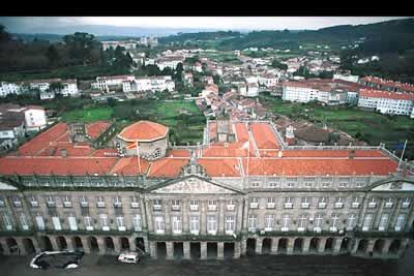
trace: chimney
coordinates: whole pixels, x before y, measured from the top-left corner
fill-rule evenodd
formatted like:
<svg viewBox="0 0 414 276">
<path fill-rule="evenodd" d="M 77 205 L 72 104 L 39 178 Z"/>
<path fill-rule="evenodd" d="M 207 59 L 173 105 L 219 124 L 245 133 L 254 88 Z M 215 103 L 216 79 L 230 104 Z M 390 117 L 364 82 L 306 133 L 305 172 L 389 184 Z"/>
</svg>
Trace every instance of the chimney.
<svg viewBox="0 0 414 276">
<path fill-rule="evenodd" d="M 355 150 L 351 150 L 350 152 L 349 150 L 349 159 L 354 159 L 355 155 Z"/>
<path fill-rule="evenodd" d="M 67 153 L 66 149 L 61 149 L 61 156 L 65 158 L 66 156 L 67 158 Z"/>
</svg>

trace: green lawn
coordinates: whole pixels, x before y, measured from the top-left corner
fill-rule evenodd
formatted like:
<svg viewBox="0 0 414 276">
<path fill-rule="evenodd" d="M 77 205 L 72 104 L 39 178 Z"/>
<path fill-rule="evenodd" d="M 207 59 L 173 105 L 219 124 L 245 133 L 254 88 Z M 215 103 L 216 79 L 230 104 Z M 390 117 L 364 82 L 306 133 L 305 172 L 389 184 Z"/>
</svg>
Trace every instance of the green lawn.
<svg viewBox="0 0 414 276">
<path fill-rule="evenodd" d="M 102 120 L 110 120 L 112 116 L 113 110 L 111 107 L 97 107 L 95 108 L 87 108 L 80 110 L 74 110 L 66 112 L 63 116 L 63 120 L 65 121 L 86 122 L 90 122 Z"/>
<path fill-rule="evenodd" d="M 396 143 L 402 143 L 408 138 L 407 156 L 414 156 L 414 121 L 406 116 L 387 116 L 371 111 L 366 111 L 353 107 L 324 107 L 313 104 L 303 104 L 287 103 L 275 98 L 269 96 L 265 96 L 260 99 L 273 113 L 285 115 L 294 118 L 298 116 L 315 123 L 325 123 L 332 128 L 344 131 L 353 136 L 360 134 L 362 138 L 372 145 L 377 145 L 381 142 L 385 142 L 387 147 L 392 150 Z"/>
</svg>

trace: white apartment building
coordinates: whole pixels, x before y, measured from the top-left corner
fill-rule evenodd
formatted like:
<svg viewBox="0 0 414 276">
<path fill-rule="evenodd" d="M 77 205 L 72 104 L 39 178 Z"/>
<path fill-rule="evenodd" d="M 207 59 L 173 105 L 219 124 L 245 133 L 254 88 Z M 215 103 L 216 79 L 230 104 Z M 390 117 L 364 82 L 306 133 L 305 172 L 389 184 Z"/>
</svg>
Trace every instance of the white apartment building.
<svg viewBox="0 0 414 276">
<path fill-rule="evenodd" d="M 156 91 L 162 91 L 167 90 L 171 92 L 175 90 L 175 84 L 171 77 L 172 76 L 159 76 L 157 77 L 151 77 L 137 78 L 129 79 L 123 82 L 122 85 L 123 92 L 128 93 L 128 92 L 149 91 L 155 92 Z"/>
<path fill-rule="evenodd" d="M 165 56 L 167 57 L 162 57 L 156 60 L 155 63 L 159 68 L 162 72 L 163 69 L 168 67 L 174 70 L 175 70 L 178 64 L 184 62 L 184 57 L 182 56 Z"/>
<path fill-rule="evenodd" d="M 120 75 L 116 76 L 108 76 L 98 77 L 96 78 L 96 82 L 91 84 L 92 88 L 96 89 L 100 89 L 105 90 L 110 88 L 108 87 L 117 87 L 115 86 L 121 87 L 123 86 L 123 82 L 127 81 L 131 81 L 134 80 L 134 76 L 130 75 Z"/>
<path fill-rule="evenodd" d="M 45 109 L 41 106 L 29 106 L 24 108 L 26 130 L 29 131 L 38 131 L 46 127 L 47 125 Z"/>
<path fill-rule="evenodd" d="M 409 116 L 413 119 L 414 99 L 414 95 L 408 93 L 390 92 L 374 90 L 362 89 L 359 95 L 358 106 L 364 108 L 374 109 L 379 112 L 383 114 L 405 115 Z"/>
<path fill-rule="evenodd" d="M 275 87 L 279 81 L 278 77 L 272 74 L 264 74 L 258 77 L 258 83 L 261 85 L 265 86 L 266 88 Z"/>
<path fill-rule="evenodd" d="M 20 94 L 21 92 L 21 87 L 19 84 L 4 82 L 0 82 L 0 97 L 5 97 L 10 94 Z"/>
<path fill-rule="evenodd" d="M 355 83 L 358 83 L 359 77 L 360 76 L 348 74 L 335 73 L 333 76 L 333 80 L 342 80 Z"/>
</svg>

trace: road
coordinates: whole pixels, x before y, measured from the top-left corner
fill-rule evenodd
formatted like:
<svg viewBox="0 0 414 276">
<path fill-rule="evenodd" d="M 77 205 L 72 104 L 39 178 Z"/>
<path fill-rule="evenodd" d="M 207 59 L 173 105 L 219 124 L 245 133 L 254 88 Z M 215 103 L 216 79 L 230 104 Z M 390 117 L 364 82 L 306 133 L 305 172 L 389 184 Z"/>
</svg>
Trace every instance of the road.
<svg viewBox="0 0 414 276">
<path fill-rule="evenodd" d="M 245 257 L 238 260 L 218 261 L 159 261 L 147 259 L 138 264 L 124 264 L 118 263 L 115 256 L 86 255 L 82 260 L 81 268 L 69 271 L 54 269 L 44 271 L 32 269 L 28 267 L 31 257 L 14 256 L 10 257 L 0 256 L 0 274 L 6 276 L 24 276 L 28 275 L 57 276 L 61 275 L 112 276 L 116 275 L 129 276 L 164 276 L 198 275 L 219 276 L 270 275 L 275 276 L 279 275 L 288 276 L 341 276 L 345 275 L 360 276 L 397 276 L 407 276 L 414 275 L 414 267 L 411 263 L 414 259 L 414 246 L 411 246 L 403 257 L 399 260 L 389 260 L 367 259 L 344 256 L 265 256 Z"/>
</svg>

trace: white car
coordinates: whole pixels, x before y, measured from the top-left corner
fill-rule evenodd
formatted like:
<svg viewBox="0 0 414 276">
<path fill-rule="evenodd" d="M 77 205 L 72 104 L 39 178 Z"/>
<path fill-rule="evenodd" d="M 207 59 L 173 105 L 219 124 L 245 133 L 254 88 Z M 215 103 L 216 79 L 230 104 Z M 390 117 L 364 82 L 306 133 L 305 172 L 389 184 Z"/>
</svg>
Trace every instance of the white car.
<svg viewBox="0 0 414 276">
<path fill-rule="evenodd" d="M 139 254 L 136 252 L 124 252 L 120 254 L 118 258 L 118 261 L 125 263 L 137 263 L 139 260 Z"/>
</svg>

